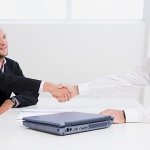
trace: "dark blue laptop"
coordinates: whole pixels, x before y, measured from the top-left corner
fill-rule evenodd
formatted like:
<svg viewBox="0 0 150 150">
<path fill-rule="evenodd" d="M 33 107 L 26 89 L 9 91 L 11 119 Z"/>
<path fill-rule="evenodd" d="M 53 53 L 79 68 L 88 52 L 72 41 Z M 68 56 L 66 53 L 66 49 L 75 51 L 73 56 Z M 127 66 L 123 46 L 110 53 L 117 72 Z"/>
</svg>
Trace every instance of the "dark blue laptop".
<svg viewBox="0 0 150 150">
<path fill-rule="evenodd" d="M 98 114 L 85 113 L 81 112 L 65 112 L 63 113 L 53 114 L 37 116 L 27 117 L 23 118 L 23 125 L 31 129 L 37 130 L 58 135 L 67 135 L 81 132 L 94 130 L 99 129 L 106 128 L 111 126 L 113 122 L 113 117 L 111 116 L 106 116 Z"/>
</svg>

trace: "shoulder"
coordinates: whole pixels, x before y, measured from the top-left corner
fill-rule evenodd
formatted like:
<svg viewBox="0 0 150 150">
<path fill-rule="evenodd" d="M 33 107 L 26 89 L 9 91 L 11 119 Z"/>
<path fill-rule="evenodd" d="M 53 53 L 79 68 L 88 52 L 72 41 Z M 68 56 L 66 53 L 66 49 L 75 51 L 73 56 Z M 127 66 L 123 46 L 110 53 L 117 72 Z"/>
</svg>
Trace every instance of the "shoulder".
<svg viewBox="0 0 150 150">
<path fill-rule="evenodd" d="M 20 68 L 20 67 L 17 61 L 13 60 L 9 58 L 6 58 L 5 56 L 6 61 L 6 65 L 10 68 L 15 69 Z"/>
<path fill-rule="evenodd" d="M 5 57 L 7 63 L 12 64 L 18 64 L 18 62 L 12 59 Z"/>
</svg>

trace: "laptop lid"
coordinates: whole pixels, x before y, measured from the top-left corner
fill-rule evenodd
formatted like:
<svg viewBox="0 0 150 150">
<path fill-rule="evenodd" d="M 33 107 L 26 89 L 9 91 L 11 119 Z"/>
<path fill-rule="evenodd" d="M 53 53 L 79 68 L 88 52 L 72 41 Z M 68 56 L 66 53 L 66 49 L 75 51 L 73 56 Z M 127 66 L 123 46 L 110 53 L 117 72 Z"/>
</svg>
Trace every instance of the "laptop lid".
<svg viewBox="0 0 150 150">
<path fill-rule="evenodd" d="M 53 126 L 62 127 L 72 126 L 85 124 L 97 122 L 101 122 L 106 121 L 113 120 L 113 117 L 111 116 L 106 116 L 98 114 L 85 113 L 81 112 L 65 112 L 63 113 L 53 114 L 37 116 L 27 117 L 23 118 L 24 121 L 37 123 L 49 125 Z"/>
</svg>

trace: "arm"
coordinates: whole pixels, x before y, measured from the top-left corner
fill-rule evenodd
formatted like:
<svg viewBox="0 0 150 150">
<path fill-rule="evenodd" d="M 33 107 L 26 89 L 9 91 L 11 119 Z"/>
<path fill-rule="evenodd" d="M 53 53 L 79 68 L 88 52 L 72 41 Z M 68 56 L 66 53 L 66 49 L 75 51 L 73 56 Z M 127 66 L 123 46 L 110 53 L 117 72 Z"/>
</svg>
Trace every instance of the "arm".
<svg viewBox="0 0 150 150">
<path fill-rule="evenodd" d="M 31 94 L 33 95 L 29 94 L 24 94 L 15 92 L 15 96 L 12 97 L 12 98 L 16 103 L 17 104 L 13 107 L 23 107 L 27 106 L 34 105 L 38 102 L 38 98 L 39 94 L 38 93 L 36 94 Z M 16 63 L 18 62 L 14 63 L 14 69 L 15 67 L 14 72 L 15 70 L 14 74 L 17 76 L 21 76 L 19 77 L 25 78 L 21 69 L 18 63 Z"/>
<path fill-rule="evenodd" d="M 38 101 L 38 95 L 28 95 L 27 93 L 27 95 L 19 93 L 20 94 L 16 94 L 16 95 L 12 97 L 16 102 L 16 105 L 13 107 L 23 107 L 27 106 L 36 105 Z"/>
<path fill-rule="evenodd" d="M 36 94 L 38 93 L 41 82 L 42 81 L 28 78 L 23 78 L 18 76 L 8 75 L 3 74 L 0 70 L 0 88 L 3 89 L 10 91 L 21 93 L 28 94 Z M 23 85 L 25 86 L 22 86 Z"/>
<path fill-rule="evenodd" d="M 40 85 L 41 83 L 41 81 L 39 80 L 28 78 L 23 78 L 18 76 L 8 75 L 3 74 L 0 70 L 0 89 L 4 89 L 10 91 L 11 91 L 19 93 L 27 94 L 31 95 L 38 94 Z M 57 97 L 62 96 L 65 100 L 65 98 L 69 98 L 69 94 L 70 94 L 67 89 L 63 88 L 64 89 L 58 89 L 56 85 L 52 83 L 48 82 L 44 82 L 44 83 L 43 87 L 42 92 L 48 92 L 52 94 L 52 95 Z M 23 85 L 25 86 L 22 86 Z"/>
<path fill-rule="evenodd" d="M 150 69 L 150 65 L 149 63 L 150 59 L 147 59 L 139 68 L 138 66 L 135 70 L 123 72 L 118 73 L 109 75 L 102 77 L 97 80 L 82 84 L 79 84 L 78 86 L 80 95 L 96 95 L 100 97 L 110 96 L 114 96 L 123 95 L 131 91 L 135 90 L 135 88 L 142 88 L 150 84 L 150 75 L 148 69 L 149 67 Z"/>
<path fill-rule="evenodd" d="M 107 109 L 99 113 L 105 115 L 110 115 L 114 117 L 114 123 L 123 123 L 127 122 L 128 124 L 128 122 L 137 123 L 137 122 L 150 123 L 150 108 L 145 108 L 141 106 L 137 107 L 139 108 L 133 109 L 118 110 L 114 109 Z"/>
<path fill-rule="evenodd" d="M 106 97 L 122 95 L 127 93 L 128 92 L 132 91 L 136 88 L 142 88 L 150 84 L 150 71 L 148 71 L 148 68 L 150 68 L 150 58 L 139 67 L 132 71 L 122 72 L 115 74 L 108 75 L 100 78 L 96 80 L 81 84 L 77 85 L 64 85 L 66 84 L 60 85 L 60 87 L 58 88 L 64 87 L 68 88 L 68 90 L 72 93 L 72 97 L 78 95 L 90 95 L 102 97 Z"/>
<path fill-rule="evenodd" d="M 116 123 L 127 122 L 149 122 L 150 124 L 150 108 L 145 108 L 141 106 L 137 107 L 139 108 L 133 109 L 117 110 L 109 109 L 105 110 L 102 112 L 101 113 L 106 115 L 109 114 L 114 116 Z M 135 83 L 136 83 L 135 86 L 139 86 L 144 87 L 145 85 L 149 85 L 150 83 L 149 77 L 150 75 L 150 59 L 147 59 L 145 64 L 144 62 L 138 70 L 137 68 L 137 75 L 139 75 L 139 77 Z M 125 113 L 124 114 L 124 115 L 121 114 Z"/>
<path fill-rule="evenodd" d="M 65 89 L 60 89 L 59 92 L 57 86 L 51 83 L 47 82 L 45 82 L 43 86 L 43 92 L 49 92 L 53 94 L 63 96 L 63 94 L 66 95 L 66 91 L 69 92 Z M 17 95 L 21 102 L 19 106 L 20 107 L 26 106 L 33 105 L 36 103 L 37 103 L 36 95 L 38 98 L 38 94 L 37 96 L 36 94 L 34 98 L 33 95 L 27 94 L 28 95 L 21 94 L 19 95 Z M 16 105 L 16 101 L 12 101 L 11 99 L 7 99 L 0 107 L 0 115 L 10 109 Z"/>
</svg>

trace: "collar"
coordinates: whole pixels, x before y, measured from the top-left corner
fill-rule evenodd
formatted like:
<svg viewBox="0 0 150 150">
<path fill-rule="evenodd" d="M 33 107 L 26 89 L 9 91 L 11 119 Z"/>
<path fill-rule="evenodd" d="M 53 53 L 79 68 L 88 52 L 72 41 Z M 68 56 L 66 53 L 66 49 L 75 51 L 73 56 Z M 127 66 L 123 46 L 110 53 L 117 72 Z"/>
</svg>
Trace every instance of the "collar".
<svg viewBox="0 0 150 150">
<path fill-rule="evenodd" d="M 0 67 L 2 72 L 4 72 L 4 66 L 7 62 L 5 57 L 4 57 L 2 65 Z"/>
</svg>

